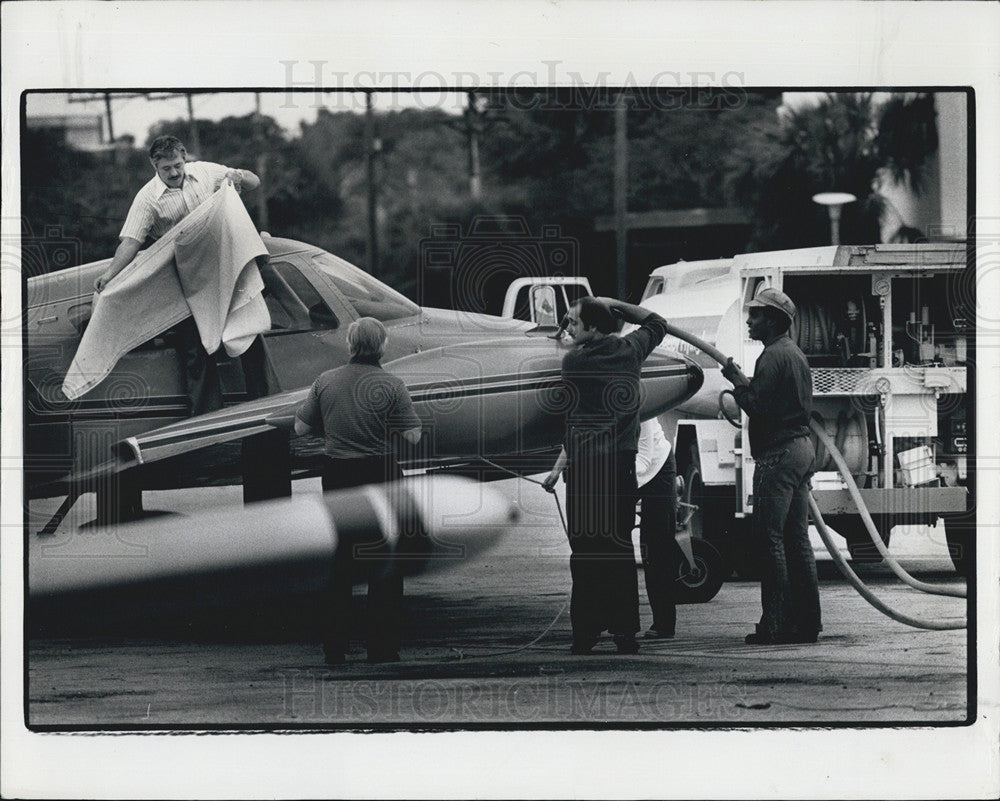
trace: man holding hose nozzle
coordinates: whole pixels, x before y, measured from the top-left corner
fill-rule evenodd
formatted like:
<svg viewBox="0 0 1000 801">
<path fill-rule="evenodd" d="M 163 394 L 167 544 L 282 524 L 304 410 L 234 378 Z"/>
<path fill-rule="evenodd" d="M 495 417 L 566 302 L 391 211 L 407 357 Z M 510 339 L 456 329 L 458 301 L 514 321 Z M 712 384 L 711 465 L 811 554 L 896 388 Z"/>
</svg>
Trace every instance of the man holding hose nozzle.
<svg viewBox="0 0 1000 801">
<path fill-rule="evenodd" d="M 782 291 L 769 287 L 760 290 L 747 305 L 749 337 L 764 343 L 764 351 L 756 361 L 753 380 L 748 379 L 730 357 L 721 372 L 733 384 L 736 401 L 749 417 L 749 442 L 755 465 L 753 480 L 753 545 L 760 559 L 762 615 L 755 632 L 746 636 L 745 643 L 755 645 L 815 642 L 822 627 L 816 566 L 808 534 L 808 496 L 815 452 L 810 436 L 809 422 L 812 405 L 812 378 L 806 358 L 787 333 L 796 312 L 794 302 Z"/>
<path fill-rule="evenodd" d="M 607 298 L 584 297 L 568 311 L 563 323 L 575 345 L 562 361 L 562 379 L 567 395 L 566 432 L 562 452 L 542 485 L 551 492 L 566 464 L 566 494 L 572 587 L 570 615 L 573 632 L 572 654 L 589 654 L 604 630 L 611 631 L 619 654 L 635 654 L 640 649 L 635 636 L 639 629 L 638 581 L 631 536 L 637 503 L 636 460 L 639 432 L 640 366 L 666 334 L 666 320 L 645 308 Z M 640 328 L 623 337 L 615 336 L 620 321 L 638 324 Z"/>
</svg>

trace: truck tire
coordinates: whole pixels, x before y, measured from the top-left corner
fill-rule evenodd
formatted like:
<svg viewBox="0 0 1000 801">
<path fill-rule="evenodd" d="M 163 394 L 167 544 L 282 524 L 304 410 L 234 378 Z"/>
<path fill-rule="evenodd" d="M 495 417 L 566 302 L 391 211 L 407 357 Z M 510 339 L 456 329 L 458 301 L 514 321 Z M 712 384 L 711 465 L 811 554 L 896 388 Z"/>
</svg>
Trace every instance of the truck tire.
<svg viewBox="0 0 1000 801">
<path fill-rule="evenodd" d="M 882 562 L 882 557 L 873 543 L 866 527 L 859 515 L 851 515 L 841 514 L 824 516 L 824 522 L 842 536 L 846 541 L 852 562 L 859 564 L 878 564 Z M 873 520 L 884 544 L 888 546 L 889 542 L 890 524 L 884 515 L 874 515 Z"/>
<path fill-rule="evenodd" d="M 694 564 L 690 565 L 680 553 L 677 558 L 678 568 L 672 586 L 675 603 L 680 604 L 706 603 L 714 598 L 731 571 L 726 567 L 726 561 L 717 549 L 704 539 L 691 539 Z"/>
<path fill-rule="evenodd" d="M 957 573 L 967 579 L 971 577 L 973 570 L 975 546 L 975 522 L 970 513 L 942 515 L 945 525 L 945 532 L 951 560 Z"/>
<path fill-rule="evenodd" d="M 737 525 L 746 522 L 735 518 L 735 500 L 733 487 L 706 487 L 703 482 L 697 448 L 692 446 L 686 458 L 684 467 L 679 467 L 678 475 L 682 476 L 678 490 L 678 531 L 687 528 L 693 541 L 702 540 L 710 544 L 721 555 L 723 562 L 721 569 L 729 577 L 737 565 L 742 565 L 745 546 L 742 527 Z"/>
</svg>

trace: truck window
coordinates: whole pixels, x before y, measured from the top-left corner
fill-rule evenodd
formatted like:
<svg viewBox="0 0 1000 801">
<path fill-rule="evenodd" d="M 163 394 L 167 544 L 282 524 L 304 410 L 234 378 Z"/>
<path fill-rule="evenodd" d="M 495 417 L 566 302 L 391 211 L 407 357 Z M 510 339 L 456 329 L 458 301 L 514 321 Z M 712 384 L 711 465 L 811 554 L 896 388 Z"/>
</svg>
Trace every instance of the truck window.
<svg viewBox="0 0 1000 801">
<path fill-rule="evenodd" d="M 531 286 L 530 295 L 533 321 L 539 326 L 557 326 L 558 316 L 556 294 L 555 288 L 549 285 Z"/>
<path fill-rule="evenodd" d="M 664 279 L 659 276 L 651 276 L 648 281 L 647 285 L 641 299 L 644 300 L 648 298 L 663 293 Z"/>
</svg>

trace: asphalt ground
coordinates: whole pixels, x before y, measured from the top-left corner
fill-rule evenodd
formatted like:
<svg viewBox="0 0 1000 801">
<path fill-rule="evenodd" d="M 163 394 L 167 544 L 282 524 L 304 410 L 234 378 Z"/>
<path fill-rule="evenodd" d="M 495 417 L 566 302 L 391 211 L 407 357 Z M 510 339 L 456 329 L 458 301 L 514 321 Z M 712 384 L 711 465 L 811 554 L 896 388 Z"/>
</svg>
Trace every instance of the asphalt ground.
<svg viewBox="0 0 1000 801">
<path fill-rule="evenodd" d="M 521 510 L 520 522 L 490 551 L 452 569 L 408 578 L 402 661 L 392 664 L 368 665 L 359 631 L 345 666 L 326 667 L 316 637 L 316 599 L 305 594 L 232 609 L 134 617 L 126 623 L 97 620 L 70 628 L 26 632 L 27 724 L 33 728 L 94 730 L 196 728 L 311 729 L 644 728 L 960 724 L 970 716 L 970 644 L 965 630 L 931 631 L 903 626 L 873 609 L 839 576 L 828 556 L 819 560 L 824 629 L 817 644 L 755 647 L 742 643 L 759 614 L 759 585 L 749 581 L 728 581 L 711 603 L 679 606 L 677 637 L 668 641 L 643 641 L 639 655 L 618 656 L 608 636 L 589 657 L 570 655 L 568 548 L 552 496 L 524 480 L 491 483 L 514 500 Z M 913 617 L 958 620 L 966 614 L 965 600 L 928 594 L 906 587 L 882 565 L 858 568 L 881 600 Z M 940 533 L 928 528 L 910 536 L 893 536 L 893 549 L 918 579 L 948 587 L 965 586 L 950 567 Z M 198 510 L 240 500 L 238 487 L 146 493 L 146 511 L 188 515 L 196 526 Z M 84 536 L 93 517 L 93 497 L 83 497 L 59 531 Z M 28 526 L 37 529 L 59 500 L 32 503 Z M 640 571 L 642 624 L 651 622 Z M 295 492 L 318 492 L 318 481 L 296 483 Z M 360 621 L 363 595 L 358 587 L 355 598 Z"/>
</svg>

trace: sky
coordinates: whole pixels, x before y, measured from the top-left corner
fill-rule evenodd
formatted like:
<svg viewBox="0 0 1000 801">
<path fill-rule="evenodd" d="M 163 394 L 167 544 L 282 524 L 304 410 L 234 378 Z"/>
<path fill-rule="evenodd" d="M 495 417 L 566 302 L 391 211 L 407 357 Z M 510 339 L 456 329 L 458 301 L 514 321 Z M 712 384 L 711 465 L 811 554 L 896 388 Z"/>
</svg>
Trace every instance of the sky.
<svg viewBox="0 0 1000 801">
<path fill-rule="evenodd" d="M 160 120 L 188 118 L 187 99 L 183 96 L 163 98 L 165 91 L 153 96 L 161 99 L 150 99 L 140 96 L 112 98 L 112 117 L 115 137 L 130 134 L 140 145 L 145 141 L 149 127 Z M 297 134 L 301 122 L 312 123 L 318 114 L 316 93 L 311 91 L 292 93 L 280 91 L 261 92 L 261 113 L 274 119 L 291 135 Z M 80 98 L 94 97 L 94 93 L 77 93 L 72 103 L 68 93 L 28 93 L 26 103 L 26 116 L 77 114 L 105 114 L 105 104 L 103 98 L 80 102 Z M 192 100 L 195 118 L 217 121 L 228 116 L 244 116 L 255 111 L 254 92 L 220 92 L 194 94 Z M 433 91 L 419 94 L 381 92 L 374 96 L 375 111 L 388 111 L 411 107 L 422 108 L 438 108 L 453 113 L 459 113 L 466 103 L 463 93 Z M 364 112 L 365 98 L 361 93 L 325 92 L 322 103 L 332 112 L 345 111 Z"/>
<path fill-rule="evenodd" d="M 145 140 L 150 126 L 160 121 L 188 117 L 187 98 L 179 94 L 171 96 L 165 91 L 151 94 L 153 99 L 141 96 L 112 96 L 112 117 L 115 136 L 130 135 L 141 145 Z M 261 93 L 261 113 L 275 119 L 291 137 L 298 132 L 300 124 L 314 122 L 319 111 L 316 92 L 305 90 L 289 93 L 280 89 Z M 28 116 L 87 114 L 105 115 L 105 101 L 93 93 L 81 92 L 74 95 L 62 92 L 44 93 L 27 94 L 26 111 Z M 384 91 L 374 95 L 375 111 L 389 111 L 407 108 L 436 108 L 458 115 L 464 108 L 467 101 L 463 92 L 431 91 L 420 93 Z M 191 99 L 195 118 L 217 121 L 228 116 L 245 116 L 255 110 L 254 92 L 195 93 Z M 323 106 L 332 112 L 347 111 L 362 113 L 365 107 L 364 94 L 332 91 L 322 94 Z M 785 93 L 785 103 L 815 102 L 818 94 L 813 92 Z"/>
</svg>

